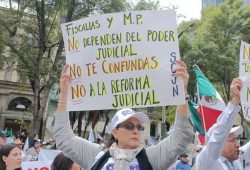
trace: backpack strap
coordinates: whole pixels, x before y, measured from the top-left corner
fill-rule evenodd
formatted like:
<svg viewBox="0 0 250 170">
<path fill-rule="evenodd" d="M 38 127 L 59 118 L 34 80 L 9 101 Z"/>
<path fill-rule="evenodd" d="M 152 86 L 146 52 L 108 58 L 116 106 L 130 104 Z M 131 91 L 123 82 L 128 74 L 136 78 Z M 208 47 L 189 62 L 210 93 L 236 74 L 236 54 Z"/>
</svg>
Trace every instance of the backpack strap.
<svg viewBox="0 0 250 170">
<path fill-rule="evenodd" d="M 101 156 L 97 161 L 91 168 L 90 170 L 101 170 L 101 169 L 105 164 L 111 156 L 109 150 L 105 152 L 104 155 Z"/>
<path fill-rule="evenodd" d="M 152 166 L 149 161 L 148 158 L 147 154 L 146 153 L 145 149 L 142 149 L 139 154 L 138 153 L 136 157 L 139 164 L 140 169 L 143 170 L 153 170 Z"/>
</svg>

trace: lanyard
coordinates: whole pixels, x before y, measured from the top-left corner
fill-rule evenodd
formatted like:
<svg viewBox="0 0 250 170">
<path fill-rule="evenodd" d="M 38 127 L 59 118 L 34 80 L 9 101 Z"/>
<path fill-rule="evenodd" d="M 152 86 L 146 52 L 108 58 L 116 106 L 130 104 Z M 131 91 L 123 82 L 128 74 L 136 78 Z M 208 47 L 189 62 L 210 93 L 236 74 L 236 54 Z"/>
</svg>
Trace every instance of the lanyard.
<svg viewBox="0 0 250 170">
<path fill-rule="evenodd" d="M 235 164 L 231 161 L 229 161 L 225 160 L 224 162 L 228 169 L 231 170 L 241 170 L 237 167 L 239 166 L 234 166 Z M 231 163 L 231 167 L 230 165 Z"/>
</svg>

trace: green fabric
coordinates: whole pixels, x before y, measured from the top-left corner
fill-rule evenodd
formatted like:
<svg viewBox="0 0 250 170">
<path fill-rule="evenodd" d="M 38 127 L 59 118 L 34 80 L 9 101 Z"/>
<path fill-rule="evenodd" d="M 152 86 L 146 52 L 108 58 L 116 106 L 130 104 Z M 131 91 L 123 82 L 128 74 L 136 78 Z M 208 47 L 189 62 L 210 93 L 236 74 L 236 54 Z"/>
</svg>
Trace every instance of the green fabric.
<svg viewBox="0 0 250 170">
<path fill-rule="evenodd" d="M 14 139 L 14 134 L 12 128 L 11 128 L 9 132 L 10 137 Z"/>
<path fill-rule="evenodd" d="M 8 129 L 6 127 L 4 131 L 6 134 L 9 134 Z"/>
<path fill-rule="evenodd" d="M 12 142 L 14 142 L 14 133 L 12 129 L 12 127 L 9 132 L 10 136 L 8 137 L 12 139 Z"/>
<path fill-rule="evenodd" d="M 201 122 L 201 118 L 199 114 L 197 112 L 198 104 L 195 103 L 191 101 L 188 101 L 189 106 L 190 116 L 191 120 L 194 125 L 196 129 L 200 134 L 205 135 L 205 132 L 202 126 Z"/>
<path fill-rule="evenodd" d="M 197 65 L 193 68 L 195 69 L 196 77 L 196 81 L 198 85 L 198 90 L 199 96 L 212 96 L 216 97 L 216 90 L 212 84 L 210 82 L 204 75 L 200 70 L 198 66 Z"/>
</svg>

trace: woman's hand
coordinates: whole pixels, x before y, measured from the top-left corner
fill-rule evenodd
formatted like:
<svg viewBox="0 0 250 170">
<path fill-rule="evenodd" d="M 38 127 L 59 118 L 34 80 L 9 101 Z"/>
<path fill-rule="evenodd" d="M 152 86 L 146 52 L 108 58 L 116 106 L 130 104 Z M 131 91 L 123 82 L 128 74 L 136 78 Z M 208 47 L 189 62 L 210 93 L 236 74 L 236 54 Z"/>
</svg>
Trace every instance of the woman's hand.
<svg viewBox="0 0 250 170">
<path fill-rule="evenodd" d="M 181 66 L 175 69 L 173 69 L 173 73 L 177 78 L 177 76 L 181 76 L 184 82 L 185 97 L 186 95 L 187 97 L 187 89 L 189 77 L 189 75 L 187 71 L 187 66 L 183 61 L 179 60 L 175 61 Z"/>
<path fill-rule="evenodd" d="M 65 112 L 67 107 L 67 100 L 68 86 L 71 80 L 70 75 L 69 74 L 68 76 L 66 72 L 68 68 L 68 64 L 65 64 L 62 70 L 60 81 L 60 97 L 58 103 L 57 111 L 60 112 Z"/>
<path fill-rule="evenodd" d="M 177 60 L 177 63 L 181 66 L 173 70 L 173 74 L 177 77 L 177 76 L 181 76 L 184 82 L 184 86 L 185 96 L 187 96 L 188 95 L 187 90 L 188 83 L 189 77 L 189 75 L 187 71 L 187 66 L 183 61 L 179 60 Z M 188 110 L 188 105 L 186 104 L 182 105 L 177 105 L 177 112 L 183 115 L 184 116 L 188 116 L 189 111 Z"/>
</svg>

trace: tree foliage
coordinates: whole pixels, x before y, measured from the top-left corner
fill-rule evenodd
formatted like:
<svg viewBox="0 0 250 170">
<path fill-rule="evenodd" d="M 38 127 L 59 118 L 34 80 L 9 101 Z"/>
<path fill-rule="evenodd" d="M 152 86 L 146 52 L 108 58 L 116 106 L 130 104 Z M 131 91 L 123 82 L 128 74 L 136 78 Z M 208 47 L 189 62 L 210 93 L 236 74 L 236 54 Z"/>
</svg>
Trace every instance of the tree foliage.
<svg viewBox="0 0 250 170">
<path fill-rule="evenodd" d="M 38 132 L 41 126 L 42 119 L 48 97 L 52 84 L 56 81 L 59 76 L 61 66 L 65 60 L 63 52 L 64 47 L 60 27 L 60 22 L 67 22 L 81 18 L 101 13 L 124 11 L 129 5 L 126 1 L 118 0 L 98 0 L 94 1 L 88 0 L 27 0 L 28 1 L 9 0 L 9 8 L 3 8 L 0 12 L 0 28 L 4 35 L 1 41 L 6 47 L 2 56 L 3 61 L 10 61 L 7 65 L 17 65 L 18 72 L 20 73 L 20 80 L 25 82 L 29 81 L 33 90 L 34 94 L 33 108 L 34 126 L 33 125 L 34 132 Z"/>
<path fill-rule="evenodd" d="M 1 8 L 0 13 L 0 29 L 3 33 L 0 37 L 0 50 L 4 49 L 1 58 L 0 66 L 8 65 L 10 67 L 15 66 L 20 74 L 20 81 L 25 82 L 29 81 L 34 93 L 34 99 L 32 109 L 34 120 L 33 132 L 41 131 L 41 125 L 43 118 L 43 114 L 52 84 L 57 81 L 60 74 L 60 70 L 65 60 L 65 57 L 63 52 L 64 46 L 60 28 L 60 23 L 67 22 L 94 15 L 131 10 L 134 7 L 126 1 L 122 0 L 50 0 L 28 0 L 24 1 L 14 0 L 9 0 L 9 8 Z M 147 3 L 142 0 L 141 2 L 145 2 L 141 6 L 145 5 L 145 9 L 150 7 Z M 154 5 L 154 3 L 148 2 L 150 4 Z"/>
<path fill-rule="evenodd" d="M 180 47 L 181 55 L 186 62 L 188 63 L 190 72 L 190 77 L 189 90 L 190 94 L 194 94 L 196 92 L 194 79 L 195 81 L 194 72 L 192 71 L 192 66 L 195 62 L 200 67 L 206 76 L 216 87 L 226 103 L 230 100 L 230 85 L 233 78 L 239 76 L 239 57 L 241 40 L 250 43 L 250 6 L 244 6 L 242 0 L 227 0 L 218 7 L 213 7 L 202 10 L 202 19 L 181 24 L 180 29 L 181 31 L 191 23 L 195 23 L 195 26 L 180 38 Z M 240 113 L 242 120 L 244 120 L 242 113 Z"/>
<path fill-rule="evenodd" d="M 133 9 L 136 10 L 155 10 L 159 9 L 160 5 L 159 7 L 159 1 L 144 0 L 140 0 L 134 7 Z"/>
<path fill-rule="evenodd" d="M 230 98 L 230 84 L 233 78 L 238 76 L 239 72 L 239 49 L 241 40 L 248 42 L 250 42 L 250 18 L 250 6 L 243 6 L 243 2 L 240 0 L 229 0 L 221 4 L 221 6 L 208 8 L 203 10 L 201 20 L 191 21 L 195 24 L 194 28 L 190 29 L 188 33 L 183 35 L 180 39 L 180 48 L 181 54 L 186 62 L 189 64 L 189 69 L 192 69 L 192 64 L 196 63 L 200 66 L 205 74 L 213 84 L 215 84 L 225 100 L 227 102 Z M 192 73 L 189 92 L 194 94 L 195 89 L 193 88 L 194 82 L 191 81 L 195 79 Z M 192 22 L 182 23 L 181 28 L 184 28 Z"/>
</svg>

